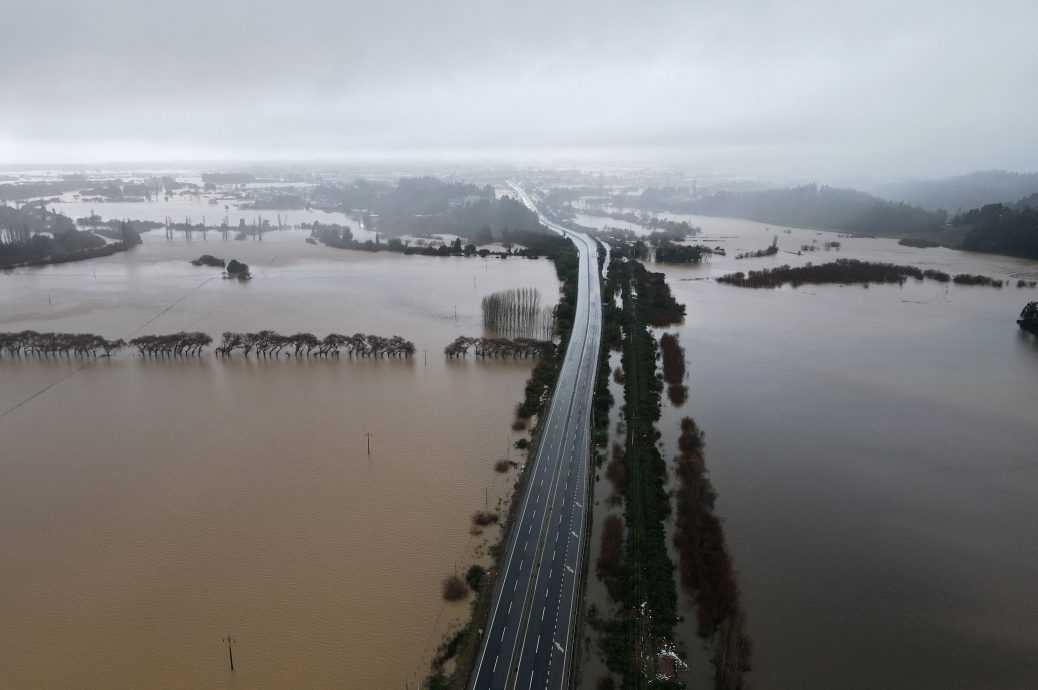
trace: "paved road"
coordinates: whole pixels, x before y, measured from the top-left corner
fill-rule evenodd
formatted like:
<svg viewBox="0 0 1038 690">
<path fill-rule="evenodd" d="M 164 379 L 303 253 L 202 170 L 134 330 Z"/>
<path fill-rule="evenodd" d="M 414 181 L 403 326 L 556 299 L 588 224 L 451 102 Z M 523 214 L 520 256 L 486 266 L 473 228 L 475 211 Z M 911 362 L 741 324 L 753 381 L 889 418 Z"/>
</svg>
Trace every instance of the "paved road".
<svg viewBox="0 0 1038 690">
<path fill-rule="evenodd" d="M 588 494 L 590 414 L 601 329 L 600 289 L 597 274 L 597 244 L 585 235 L 565 230 L 542 216 L 540 220 L 553 230 L 572 238 L 580 253 L 578 301 L 574 325 L 553 398 L 539 428 L 540 439 L 536 455 L 526 469 L 526 490 L 507 546 L 470 687 L 474 690 L 561 688 L 567 683 L 572 657 L 569 648 L 572 640 L 585 542 L 585 499 Z M 532 207 L 531 199 L 517 186 L 516 191 Z"/>
</svg>

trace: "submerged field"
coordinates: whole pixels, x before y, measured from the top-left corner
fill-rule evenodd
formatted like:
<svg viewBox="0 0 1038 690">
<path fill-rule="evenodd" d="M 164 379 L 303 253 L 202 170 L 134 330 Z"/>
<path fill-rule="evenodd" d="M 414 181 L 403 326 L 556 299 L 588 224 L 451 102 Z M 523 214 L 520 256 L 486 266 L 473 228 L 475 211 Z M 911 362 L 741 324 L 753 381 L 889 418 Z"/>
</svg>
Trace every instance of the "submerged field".
<svg viewBox="0 0 1038 690">
<path fill-rule="evenodd" d="M 470 514 L 507 496 L 514 473 L 499 475 L 492 468 L 514 437 L 508 429 L 533 361 L 445 360 L 442 348 L 458 335 L 481 335 L 479 301 L 487 292 L 514 287 L 537 287 L 548 304 L 558 299 L 554 267 L 547 261 L 432 258 L 344 251 L 304 244 L 304 232 L 269 232 L 262 241 L 165 242 L 160 232 L 144 234 L 145 245 L 105 259 L 0 274 L 0 330 L 89 331 L 112 337 L 179 331 L 261 330 L 397 334 L 414 341 L 418 354 L 409 360 L 203 358 L 146 359 L 127 353 L 101 360 L 0 359 L 0 432 L 5 442 L 0 458 L 0 642 L 4 649 L 0 687 L 116 685 L 121 687 L 322 686 L 398 687 L 425 671 L 443 632 L 467 614 L 465 602 L 445 605 L 440 595 L 441 578 L 480 560 L 491 531 L 470 536 Z M 253 281 L 221 281 L 219 270 L 186 263 L 204 252 L 250 263 Z M 229 634 L 236 640 L 233 679 L 222 638 Z"/>
</svg>

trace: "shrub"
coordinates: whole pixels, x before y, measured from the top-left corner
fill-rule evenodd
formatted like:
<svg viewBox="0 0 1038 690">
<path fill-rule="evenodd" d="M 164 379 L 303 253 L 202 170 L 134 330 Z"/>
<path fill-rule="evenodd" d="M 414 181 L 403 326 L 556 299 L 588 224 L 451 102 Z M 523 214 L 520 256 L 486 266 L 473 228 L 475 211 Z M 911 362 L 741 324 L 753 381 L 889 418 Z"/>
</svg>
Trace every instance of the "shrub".
<svg viewBox="0 0 1038 690">
<path fill-rule="evenodd" d="M 443 598 L 447 601 L 458 601 L 466 597 L 469 593 L 469 589 L 465 581 L 456 575 L 447 576 L 443 581 Z"/>
<path fill-rule="evenodd" d="M 487 526 L 492 524 L 496 524 L 499 520 L 499 516 L 494 512 L 483 510 L 485 511 L 478 511 L 472 515 L 472 519 L 473 523 L 480 526 Z"/>
</svg>

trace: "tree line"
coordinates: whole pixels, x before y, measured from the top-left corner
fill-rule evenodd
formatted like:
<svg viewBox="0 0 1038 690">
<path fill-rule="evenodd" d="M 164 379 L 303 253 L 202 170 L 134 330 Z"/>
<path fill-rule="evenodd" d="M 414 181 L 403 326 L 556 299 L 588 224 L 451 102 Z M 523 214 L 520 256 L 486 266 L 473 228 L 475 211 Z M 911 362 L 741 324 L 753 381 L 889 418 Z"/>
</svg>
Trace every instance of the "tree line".
<svg viewBox="0 0 1038 690">
<path fill-rule="evenodd" d="M 204 332 L 182 332 L 139 336 L 127 342 L 122 339 L 110 340 L 94 334 L 40 332 L 26 331 L 0 333 L 0 353 L 6 350 L 9 355 L 46 356 L 96 356 L 103 350 L 105 357 L 128 346 L 135 348 L 143 356 L 194 356 L 213 343 L 213 338 Z M 369 357 L 411 357 L 416 350 L 413 343 L 399 336 L 384 337 L 359 333 L 349 336 L 332 333 L 321 340 L 309 333 L 297 333 L 288 337 L 266 329 L 256 333 L 242 333 L 224 332 L 220 346 L 214 352 L 219 355 L 230 356 L 235 350 L 247 355 L 277 357 L 283 352 L 297 356 L 337 356 L 344 351 L 348 356 Z M 529 345 L 528 352 L 536 349 Z"/>
<path fill-rule="evenodd" d="M 686 370 L 685 353 L 679 342 L 678 337 L 673 334 L 665 333 L 661 336 L 659 344 L 662 358 L 663 381 L 668 384 L 667 392 L 669 398 L 674 405 L 679 407 L 686 401 L 688 393 L 688 387 L 683 383 Z"/>
<path fill-rule="evenodd" d="M 684 417 L 680 424 L 681 432 L 678 440 L 679 454 L 674 460 L 680 485 L 676 495 L 677 504 L 674 543 L 679 555 L 679 569 L 682 586 L 697 601 L 697 634 L 713 643 L 714 687 L 718 690 L 735 690 L 744 687 L 743 674 L 750 669 L 749 661 L 752 650 L 731 557 L 727 548 L 721 522 L 713 511 L 717 495 L 707 475 L 703 453 L 703 434 L 692 418 Z"/>
<path fill-rule="evenodd" d="M 538 340 L 527 338 L 508 339 L 504 338 L 468 337 L 461 336 L 445 347 L 445 354 L 452 358 L 466 356 L 471 348 L 475 356 L 482 357 L 538 358 L 554 354 L 556 345 L 548 340 Z"/>
<path fill-rule="evenodd" d="M 909 277 L 918 280 L 930 279 L 940 282 L 953 282 L 964 285 L 985 285 L 1002 288 L 1004 280 L 969 274 L 959 274 L 953 277 L 946 273 L 932 269 L 923 270 L 914 266 L 875 262 L 869 262 L 853 259 L 840 259 L 834 262 L 823 264 L 808 264 L 797 267 L 784 265 L 771 269 L 726 274 L 716 279 L 719 283 L 751 288 L 777 288 L 789 283 L 795 287 L 804 284 L 904 283 Z"/>
<path fill-rule="evenodd" d="M 5 349 L 9 355 L 46 356 L 73 355 L 78 357 L 85 356 L 97 356 L 99 351 L 103 351 L 105 357 L 127 345 L 123 339 L 109 340 L 91 333 L 70 333 L 38 332 L 31 329 L 19 332 L 0 332 L 0 354 Z"/>
<path fill-rule="evenodd" d="M 508 334 L 536 334 L 549 339 L 554 332 L 554 310 L 550 307 L 541 308 L 539 291 L 533 288 L 516 288 L 489 294 L 482 299 L 481 306 L 484 328 Z"/>
<path fill-rule="evenodd" d="M 351 336 L 332 333 L 321 339 L 310 333 L 298 333 L 291 335 L 282 335 L 270 330 L 253 333 L 224 332 L 222 338 L 221 345 L 215 349 L 217 355 L 229 356 L 240 350 L 247 358 L 251 352 L 258 356 L 277 357 L 284 351 L 286 355 L 305 356 L 338 356 L 343 352 L 351 357 L 411 357 L 416 351 L 413 343 L 399 336 L 386 337 L 357 333 Z"/>
</svg>

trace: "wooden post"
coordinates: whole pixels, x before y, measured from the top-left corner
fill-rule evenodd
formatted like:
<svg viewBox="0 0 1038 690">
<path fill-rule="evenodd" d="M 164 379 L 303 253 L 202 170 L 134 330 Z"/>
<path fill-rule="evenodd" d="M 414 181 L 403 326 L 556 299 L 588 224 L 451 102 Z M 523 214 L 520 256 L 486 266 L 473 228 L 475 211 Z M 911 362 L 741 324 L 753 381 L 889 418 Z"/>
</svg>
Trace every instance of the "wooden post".
<svg viewBox="0 0 1038 690">
<path fill-rule="evenodd" d="M 364 435 L 366 436 L 367 442 L 367 453 L 370 457 L 371 452 L 370 449 L 370 440 L 372 436 L 371 432 L 366 432 Z"/>
<path fill-rule="evenodd" d="M 228 646 L 229 660 L 230 664 L 230 668 L 233 673 L 234 670 L 233 653 L 232 649 L 232 645 L 234 641 L 232 637 L 229 635 L 222 639 L 227 642 Z"/>
</svg>

